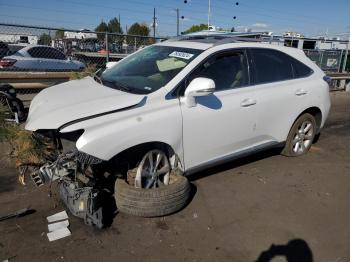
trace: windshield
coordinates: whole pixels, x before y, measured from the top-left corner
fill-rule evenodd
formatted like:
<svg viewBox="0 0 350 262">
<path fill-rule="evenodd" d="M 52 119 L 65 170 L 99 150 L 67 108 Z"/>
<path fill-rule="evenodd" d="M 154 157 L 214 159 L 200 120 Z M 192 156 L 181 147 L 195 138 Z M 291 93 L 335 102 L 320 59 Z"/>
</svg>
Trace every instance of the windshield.
<svg viewBox="0 0 350 262">
<path fill-rule="evenodd" d="M 117 65 L 105 70 L 100 77 L 101 83 L 110 87 L 133 93 L 142 94 L 147 94 L 156 91 L 165 85 L 173 78 L 197 56 L 202 52 L 202 50 L 164 46 L 158 46 L 154 45 L 146 48 L 121 60 Z"/>
</svg>

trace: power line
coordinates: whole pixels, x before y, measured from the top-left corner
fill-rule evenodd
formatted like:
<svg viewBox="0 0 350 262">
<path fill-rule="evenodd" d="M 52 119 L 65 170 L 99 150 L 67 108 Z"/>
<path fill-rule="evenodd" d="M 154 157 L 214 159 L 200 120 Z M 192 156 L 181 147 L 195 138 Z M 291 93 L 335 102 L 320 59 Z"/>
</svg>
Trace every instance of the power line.
<svg viewBox="0 0 350 262">
<path fill-rule="evenodd" d="M 53 22 L 57 22 L 61 24 L 61 25 L 67 21 L 58 20 L 54 19 L 48 19 L 37 17 L 19 16 L 15 16 L 11 15 L 3 14 L 0 13 L 1 17 L 6 17 L 19 19 L 30 20 L 37 20 Z M 78 23 L 69 21 L 69 24 L 82 25 L 94 25 L 92 24 L 82 23 L 78 22 Z"/>
<path fill-rule="evenodd" d="M 244 12 L 248 14 L 253 14 L 266 17 L 273 18 L 279 20 L 286 20 L 290 21 L 290 18 L 285 17 L 280 17 L 264 13 L 251 11 L 255 8 L 256 10 L 257 6 L 255 6 L 240 2 L 239 5 L 244 7 L 245 6 L 249 8 L 249 10 L 242 10 L 242 8 L 238 9 L 237 8 L 237 13 Z M 221 16 L 230 16 L 233 14 L 228 14 L 228 8 L 224 8 L 220 6 L 214 5 L 212 1 L 211 5 L 212 7 L 212 13 L 215 13 Z M 319 25 L 328 26 L 333 24 L 327 23 L 323 23 L 317 20 L 317 23 L 315 19 L 306 18 L 305 16 L 301 16 L 300 14 L 294 14 L 290 13 L 293 17 L 294 18 L 298 18 L 298 20 L 313 21 L 309 24 L 315 25 Z M 215 1 L 220 1 L 222 2 L 231 4 L 232 6 L 236 3 L 235 2 L 230 0 L 217 0 Z M 263 7 L 259 7 L 259 9 L 272 10 L 279 13 L 281 12 L 281 10 L 265 8 Z M 203 4 L 192 1 L 189 3 L 192 5 L 203 5 Z M 225 12 L 219 12 L 214 10 L 222 10 Z M 283 10 L 283 14 L 284 14 L 288 13 Z M 334 24 L 333 25 L 334 26 L 339 26 Z"/>
<path fill-rule="evenodd" d="M 272 18 L 278 21 L 286 21 L 289 23 L 283 22 L 283 24 L 292 27 L 296 27 L 299 23 L 305 23 L 299 20 L 311 21 L 312 19 L 301 17 L 295 22 L 291 23 L 289 18 L 285 17 L 281 17 L 260 12 L 252 11 L 252 6 L 243 2 L 243 8 L 236 9 L 238 15 L 239 13 L 252 14 L 262 17 L 267 17 Z M 193 5 L 200 5 L 204 7 L 203 3 L 199 3 L 192 1 L 182 7 L 181 13 L 190 21 L 186 21 L 182 18 L 182 23 L 187 23 L 191 21 L 205 23 L 205 17 L 203 14 L 203 18 L 198 18 L 192 17 L 192 14 L 204 13 L 190 7 Z M 74 12 L 67 10 L 57 9 L 53 9 L 29 6 L 20 5 L 12 4 L 1 4 L 5 6 L 38 10 L 59 13 L 65 13 L 84 16 L 97 16 L 101 17 L 101 13 L 98 14 L 94 13 Z M 150 15 L 151 12 L 139 10 L 140 9 L 135 10 L 124 8 L 117 8 L 110 6 L 105 5 L 79 2 L 77 1 L 61 0 L 60 2 L 77 5 L 88 6 L 110 9 L 121 11 L 144 14 Z M 229 24 L 233 21 L 231 20 L 232 12 L 227 15 L 228 9 L 217 5 L 213 5 L 214 0 L 211 4 L 212 13 L 217 14 L 221 14 L 220 17 L 228 17 L 228 19 L 221 19 L 213 16 L 213 20 L 218 23 L 221 23 L 225 25 Z M 130 2 L 140 5 L 145 5 L 149 6 L 149 4 L 133 0 L 127 0 Z M 166 25 L 175 27 L 175 24 L 167 21 L 162 21 L 161 25 Z M 167 19 L 169 18 L 169 13 L 157 12 L 159 16 L 160 15 Z M 170 11 L 173 10 L 170 6 L 164 5 L 159 5 L 160 8 L 164 8 Z M 309 23 L 309 25 L 325 25 L 329 26 L 330 24 L 323 23 L 317 22 L 319 23 Z M 227 3 L 230 2 L 232 5 L 232 1 L 219 0 L 215 0 L 215 2 L 219 1 Z M 216 10 L 224 10 L 226 14 L 223 12 L 219 12 Z M 133 19 L 129 17 L 125 16 L 127 19 Z M 259 8 L 264 9 L 268 10 L 268 8 Z M 37 20 L 39 18 L 32 18 Z M 163 19 L 159 19 L 160 22 Z M 86 24 L 85 22 L 80 24 Z M 176 24 L 176 28 L 178 27 Z"/>
<path fill-rule="evenodd" d="M 11 7 L 22 8 L 28 9 L 45 11 L 49 12 L 60 13 L 65 13 L 77 15 L 87 16 L 91 17 L 92 16 L 96 16 L 100 14 L 92 13 L 87 13 L 75 12 L 64 10 L 56 9 L 52 9 L 37 7 L 26 6 L 20 5 L 7 4 L 3 4 L 3 6 L 7 6 Z M 117 9 L 120 10 L 131 11 L 134 13 L 142 13 L 150 15 L 149 14 L 151 13 L 144 11 L 134 11 L 127 9 Z M 174 25 L 171 23 L 165 23 L 163 24 Z"/>
</svg>

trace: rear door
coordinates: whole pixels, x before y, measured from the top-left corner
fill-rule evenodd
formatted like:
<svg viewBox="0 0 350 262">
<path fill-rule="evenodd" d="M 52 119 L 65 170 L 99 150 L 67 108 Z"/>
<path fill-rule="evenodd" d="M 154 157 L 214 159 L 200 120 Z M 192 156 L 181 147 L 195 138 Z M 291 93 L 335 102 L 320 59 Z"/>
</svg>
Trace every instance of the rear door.
<svg viewBox="0 0 350 262">
<path fill-rule="evenodd" d="M 252 81 L 254 83 L 256 94 L 259 98 L 259 114 L 256 127 L 256 133 L 261 144 L 279 142 L 284 141 L 287 137 L 289 131 L 296 117 L 304 110 L 308 100 L 309 92 L 308 82 L 303 78 L 312 73 L 311 68 L 305 73 L 305 66 L 290 56 L 278 50 L 261 48 L 254 48 L 248 50 Z"/>
</svg>

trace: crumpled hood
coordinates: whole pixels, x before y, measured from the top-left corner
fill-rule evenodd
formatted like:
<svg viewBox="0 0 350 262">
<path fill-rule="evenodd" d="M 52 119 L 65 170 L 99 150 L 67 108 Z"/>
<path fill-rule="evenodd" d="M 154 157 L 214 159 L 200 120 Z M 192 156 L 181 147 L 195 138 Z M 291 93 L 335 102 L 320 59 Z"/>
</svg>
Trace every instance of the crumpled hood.
<svg viewBox="0 0 350 262">
<path fill-rule="evenodd" d="M 144 98 L 144 95 L 137 95 L 113 89 L 102 85 L 98 83 L 91 77 L 87 77 L 83 79 L 71 81 L 54 86 L 43 90 L 32 100 L 25 129 L 33 131 L 40 129 L 57 129 L 67 123 L 75 120 L 125 108 L 136 105 Z"/>
</svg>

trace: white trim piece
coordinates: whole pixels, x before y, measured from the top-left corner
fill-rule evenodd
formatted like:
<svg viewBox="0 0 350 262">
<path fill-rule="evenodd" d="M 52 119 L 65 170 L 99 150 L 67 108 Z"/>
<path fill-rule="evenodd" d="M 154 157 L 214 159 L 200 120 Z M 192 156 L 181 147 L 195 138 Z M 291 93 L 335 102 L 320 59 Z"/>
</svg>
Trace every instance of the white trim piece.
<svg viewBox="0 0 350 262">
<path fill-rule="evenodd" d="M 68 215 L 67 215 L 66 211 L 62 211 L 62 212 L 57 213 L 53 215 L 47 217 L 47 219 L 49 223 L 58 221 L 68 219 Z"/>
<path fill-rule="evenodd" d="M 50 242 L 53 241 L 66 237 L 71 235 L 71 233 L 69 229 L 65 227 L 60 229 L 59 229 L 52 232 L 47 233 L 47 236 Z"/>
<path fill-rule="evenodd" d="M 67 220 L 63 220 L 65 221 L 62 221 L 54 223 L 48 225 L 48 231 L 50 232 L 58 230 L 62 228 L 67 228 L 69 225 L 69 221 Z"/>
</svg>

